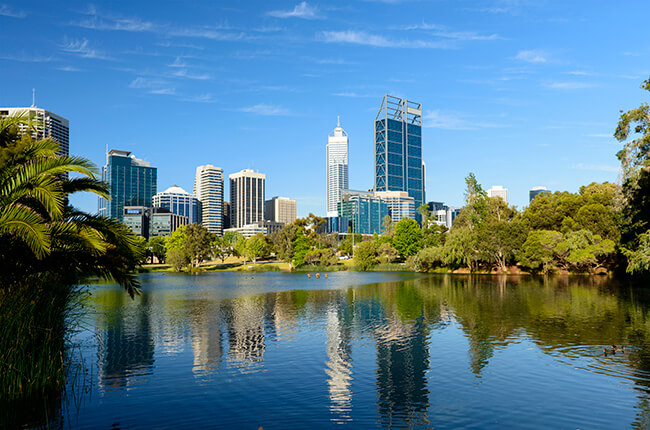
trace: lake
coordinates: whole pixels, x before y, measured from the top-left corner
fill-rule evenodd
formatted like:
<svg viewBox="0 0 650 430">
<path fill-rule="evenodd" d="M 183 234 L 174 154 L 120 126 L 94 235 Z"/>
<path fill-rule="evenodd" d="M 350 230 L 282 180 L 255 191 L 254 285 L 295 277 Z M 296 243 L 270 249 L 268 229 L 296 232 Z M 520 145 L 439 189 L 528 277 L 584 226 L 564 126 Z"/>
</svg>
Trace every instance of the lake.
<svg viewBox="0 0 650 430">
<path fill-rule="evenodd" d="M 84 302 L 87 310 L 76 328 L 71 356 L 77 360 L 74 382 L 52 423 L 65 428 L 240 428 L 244 429 L 363 428 L 646 428 L 650 426 L 650 331 L 647 291 L 600 277 L 549 278 L 337 272 L 309 279 L 306 274 L 225 272 L 193 276 L 156 273 L 141 275 L 142 295 L 132 300 L 117 285 L 92 285 Z"/>
</svg>

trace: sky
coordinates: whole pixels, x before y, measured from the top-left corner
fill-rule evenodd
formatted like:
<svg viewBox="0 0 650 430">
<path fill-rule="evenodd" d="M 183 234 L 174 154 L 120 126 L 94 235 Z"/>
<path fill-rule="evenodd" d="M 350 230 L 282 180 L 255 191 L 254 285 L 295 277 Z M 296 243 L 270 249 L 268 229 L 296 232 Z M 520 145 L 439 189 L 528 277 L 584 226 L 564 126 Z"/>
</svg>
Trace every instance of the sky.
<svg viewBox="0 0 650 430">
<path fill-rule="evenodd" d="M 647 35 L 648 0 L 630 0 L 624 6 L 608 1 L 483 0 L 216 1 L 58 2 L 28 1 L 0 3 L 0 107 L 31 106 L 34 87 L 37 104 L 70 120 L 70 152 L 104 165 L 106 148 L 126 150 L 158 167 L 158 191 L 176 184 L 192 193 L 196 166 L 209 163 L 223 168 L 226 175 L 248 168 L 266 173 L 266 198 L 278 195 L 298 200 L 298 216 L 325 215 L 325 151 L 328 134 L 336 127 L 337 115 L 349 136 L 349 183 L 351 189 L 370 190 L 374 181 L 373 122 L 385 93 L 423 104 L 423 158 L 426 164 L 426 199 L 462 207 L 466 175 L 472 171 L 485 189 L 498 184 L 509 189 L 509 202 L 521 209 L 528 204 L 528 191 L 535 186 L 577 192 L 582 184 L 618 180 L 620 166 L 615 155 L 622 145 L 612 137 L 621 111 L 635 108 L 650 98 L 639 86 L 650 77 L 650 39 Z M 71 202 L 83 210 L 97 212 L 97 198 L 87 194 L 72 197 Z"/>
</svg>

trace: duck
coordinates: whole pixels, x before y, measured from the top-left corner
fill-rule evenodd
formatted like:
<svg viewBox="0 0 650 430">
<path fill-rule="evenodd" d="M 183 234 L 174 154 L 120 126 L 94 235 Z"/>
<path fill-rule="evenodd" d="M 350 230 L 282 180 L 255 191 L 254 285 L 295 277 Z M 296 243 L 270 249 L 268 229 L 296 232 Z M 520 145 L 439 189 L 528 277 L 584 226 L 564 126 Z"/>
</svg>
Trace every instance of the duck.
<svg viewBox="0 0 650 430">
<path fill-rule="evenodd" d="M 615 345 L 611 345 L 611 347 L 610 349 L 604 348 L 603 349 L 604 356 L 613 355 L 617 354 L 615 353 L 618 352 L 622 352 L 624 355 L 625 351 L 625 346 L 619 347 L 618 347 Z"/>
</svg>

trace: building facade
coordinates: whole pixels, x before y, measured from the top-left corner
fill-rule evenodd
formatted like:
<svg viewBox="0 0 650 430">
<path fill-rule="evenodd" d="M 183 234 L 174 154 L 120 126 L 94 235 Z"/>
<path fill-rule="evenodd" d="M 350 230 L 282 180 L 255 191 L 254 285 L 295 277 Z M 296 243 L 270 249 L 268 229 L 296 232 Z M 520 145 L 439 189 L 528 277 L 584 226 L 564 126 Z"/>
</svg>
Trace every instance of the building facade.
<svg viewBox="0 0 650 430">
<path fill-rule="evenodd" d="M 52 138 L 58 142 L 60 146 L 56 154 L 65 156 L 69 155 L 69 121 L 65 118 L 50 111 L 32 106 L 33 107 L 15 108 L 0 108 L 0 116 L 17 115 L 25 113 L 32 117 L 35 125 L 35 130 L 29 130 L 27 126 L 21 124 L 20 128 L 22 133 L 30 132 L 33 139 Z"/>
<path fill-rule="evenodd" d="M 503 187 L 503 186 L 496 185 L 487 190 L 487 193 L 488 197 L 499 197 L 503 199 L 507 204 L 508 200 L 508 189 Z"/>
<path fill-rule="evenodd" d="M 223 235 L 223 213 L 224 191 L 224 174 L 221 168 L 209 164 L 196 167 L 196 172 L 194 186 L 194 195 L 198 202 L 198 221 L 209 231 L 219 235 Z"/>
<path fill-rule="evenodd" d="M 278 223 L 289 224 L 295 221 L 297 217 L 297 201 L 284 197 L 277 197 L 277 196 L 265 201 L 265 205 L 264 214 L 265 220 L 277 222 Z"/>
<path fill-rule="evenodd" d="M 545 193 L 550 193 L 550 191 L 546 188 L 542 186 L 536 186 L 538 187 L 533 187 L 533 189 L 529 191 L 529 203 L 532 202 L 534 198 L 540 194 Z"/>
<path fill-rule="evenodd" d="M 388 206 L 388 211 L 392 222 L 399 222 L 403 217 L 415 219 L 416 212 L 414 198 L 408 195 L 408 193 L 403 191 L 377 191 L 373 194 L 385 201 Z"/>
<path fill-rule="evenodd" d="M 364 192 L 348 190 L 342 190 L 342 200 L 338 205 L 338 218 L 348 218 L 350 225 L 352 233 L 358 233 L 367 235 L 371 235 L 375 233 L 380 234 L 383 232 L 383 219 L 388 213 L 388 205 L 381 198 L 377 197 L 371 192 Z"/>
<path fill-rule="evenodd" d="M 127 227 L 135 234 L 148 240 L 150 231 L 150 220 L 151 210 L 149 207 L 137 206 L 125 206 L 123 212 L 123 218 L 122 223 Z"/>
<path fill-rule="evenodd" d="M 327 217 L 337 216 L 337 205 L 341 200 L 341 191 L 348 188 L 348 146 L 349 142 L 347 133 L 340 127 L 340 120 L 337 120 L 337 127 L 328 135 L 328 143 L 326 149 L 326 179 Z"/>
<path fill-rule="evenodd" d="M 424 166 L 422 160 L 422 108 L 421 104 L 391 96 L 385 95 L 374 123 L 375 163 L 375 191 L 406 191 L 414 200 L 415 209 L 421 206 L 425 201 Z M 421 222 L 420 215 L 416 213 L 416 219 Z"/>
<path fill-rule="evenodd" d="M 266 235 L 267 231 L 266 227 L 259 225 L 263 224 L 263 220 L 262 222 L 245 225 L 238 227 L 232 227 L 223 231 L 225 232 L 234 232 L 240 234 L 247 239 L 258 234 Z"/>
<path fill-rule="evenodd" d="M 230 183 L 231 228 L 238 228 L 264 220 L 265 182 L 265 174 L 246 169 L 239 172 L 229 175 Z"/>
<path fill-rule="evenodd" d="M 199 223 L 199 215 L 198 210 L 199 206 L 198 201 L 194 196 L 176 185 L 175 185 L 153 196 L 153 207 L 158 208 L 166 208 L 172 213 L 187 217 L 190 223 Z"/>
<path fill-rule="evenodd" d="M 99 213 L 104 216 L 123 221 L 124 206 L 135 206 L 152 207 L 152 196 L 157 193 L 157 169 L 150 166 L 150 163 L 137 158 L 128 151 L 112 150 L 107 154 L 107 161 L 102 171 L 102 178 L 109 186 L 110 200 L 99 197 Z"/>
<path fill-rule="evenodd" d="M 223 229 L 227 229 L 231 227 L 230 216 L 230 203 L 228 202 L 224 202 L 223 205 Z"/>
<path fill-rule="evenodd" d="M 169 212 L 167 208 L 153 208 L 150 220 L 150 236 L 169 236 L 181 226 L 190 224 L 188 217 Z"/>
</svg>

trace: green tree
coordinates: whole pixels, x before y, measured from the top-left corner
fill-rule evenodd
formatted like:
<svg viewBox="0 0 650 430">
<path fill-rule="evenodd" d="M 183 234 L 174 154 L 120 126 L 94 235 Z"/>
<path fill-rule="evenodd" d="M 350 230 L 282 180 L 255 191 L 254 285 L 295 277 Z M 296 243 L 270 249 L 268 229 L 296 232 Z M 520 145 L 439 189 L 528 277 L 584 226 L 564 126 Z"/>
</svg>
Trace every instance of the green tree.
<svg viewBox="0 0 650 430">
<path fill-rule="evenodd" d="M 423 243 L 424 247 L 438 247 L 444 245 L 447 235 L 448 230 L 446 226 L 434 223 L 430 223 L 427 227 L 422 229 L 423 237 Z"/>
<path fill-rule="evenodd" d="M 193 267 L 199 267 L 201 262 L 210 258 L 211 256 L 211 250 L 212 234 L 202 225 L 194 223 L 187 226 L 185 230 L 185 236 L 184 247 Z"/>
<path fill-rule="evenodd" d="M 377 251 L 378 256 L 381 263 L 386 264 L 392 263 L 398 256 L 397 250 L 393 247 L 391 243 L 383 243 L 378 246 Z"/>
<path fill-rule="evenodd" d="M 369 269 L 373 266 L 377 264 L 377 249 L 376 244 L 372 241 L 363 241 L 356 246 L 355 251 L 354 261 L 363 271 L 367 271 Z"/>
<path fill-rule="evenodd" d="M 163 236 L 151 236 L 148 242 L 148 247 L 153 255 L 159 263 L 164 263 L 166 254 L 165 239 Z"/>
<path fill-rule="evenodd" d="M 304 260 L 306 264 L 328 266 L 336 265 L 338 261 L 333 250 L 329 248 L 325 248 L 323 249 L 313 249 L 306 252 Z"/>
<path fill-rule="evenodd" d="M 556 245 L 554 249 L 554 253 L 557 261 L 560 266 L 567 270 L 580 271 L 591 271 L 603 267 L 613 255 L 615 251 L 615 244 L 612 240 L 604 239 L 588 230 L 580 230 L 578 231 L 569 232 L 564 236 L 564 240 Z"/>
<path fill-rule="evenodd" d="M 383 218 L 382 223 L 382 236 L 392 239 L 394 235 L 395 227 L 395 222 L 394 224 L 390 216 L 391 215 L 387 215 Z"/>
<path fill-rule="evenodd" d="M 419 272 L 427 272 L 437 267 L 440 267 L 444 262 L 444 253 L 442 247 L 428 247 L 420 250 L 415 256 L 412 260 L 412 265 L 413 269 Z"/>
<path fill-rule="evenodd" d="M 239 256 L 243 256 L 245 262 L 248 261 L 248 257 L 246 253 L 247 247 L 247 239 L 242 235 L 240 234 L 236 236 L 235 242 L 233 247 L 234 251 L 235 254 Z"/>
<path fill-rule="evenodd" d="M 305 264 L 305 257 L 307 253 L 311 248 L 310 244 L 308 239 L 301 228 L 296 230 L 296 234 L 293 243 L 293 254 L 292 263 L 294 267 L 299 267 Z"/>
<path fill-rule="evenodd" d="M 283 226 L 278 232 L 274 233 L 269 237 L 272 244 L 272 248 L 278 258 L 285 262 L 289 263 L 291 267 L 294 254 L 294 242 L 297 232 L 300 228 L 296 223 L 292 223 Z"/>
<path fill-rule="evenodd" d="M 638 246 L 634 250 L 624 249 L 623 252 L 628 260 L 626 271 L 631 274 L 645 273 L 650 272 L 650 231 L 640 235 L 638 239 Z"/>
<path fill-rule="evenodd" d="M 518 260 L 521 265 L 534 271 L 540 271 L 548 273 L 555 269 L 556 265 L 555 254 L 557 245 L 564 240 L 562 233 L 556 231 L 542 230 L 533 230 L 529 232 L 526 240 L 518 254 Z"/>
<path fill-rule="evenodd" d="M 415 255 L 422 247 L 422 232 L 417 222 L 410 218 L 403 218 L 395 225 L 395 233 L 393 239 L 393 245 L 401 257 L 404 258 Z"/>
<path fill-rule="evenodd" d="M 485 219 L 478 230 L 477 245 L 482 261 L 491 266 L 494 265 L 503 271 L 507 270 L 507 265 L 514 262 L 515 253 L 523 244 L 526 239 L 527 232 L 523 224 L 520 220 L 520 216 L 518 212 L 514 207 L 510 206 L 502 199 L 497 197 L 487 198 L 486 212 Z"/>
<path fill-rule="evenodd" d="M 247 240 L 245 253 L 248 259 L 249 259 L 256 263 L 257 259 L 264 257 L 268 255 L 269 245 L 265 237 L 261 233 L 257 233 L 257 234 L 251 237 Z"/>
<path fill-rule="evenodd" d="M 463 267 L 469 267 L 472 271 L 477 269 L 481 260 L 478 248 L 478 233 L 474 230 L 467 228 L 459 228 L 453 227 L 449 233 L 442 250 L 444 263 L 452 268 Z"/>
<path fill-rule="evenodd" d="M 191 263 L 190 258 L 185 248 L 186 230 L 187 226 L 182 225 L 173 232 L 171 234 L 165 241 L 166 255 L 166 260 L 172 267 L 175 271 L 180 272 L 185 267 Z"/>
</svg>

